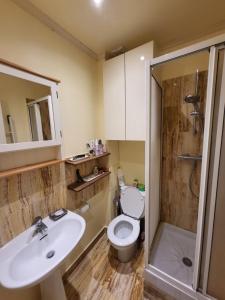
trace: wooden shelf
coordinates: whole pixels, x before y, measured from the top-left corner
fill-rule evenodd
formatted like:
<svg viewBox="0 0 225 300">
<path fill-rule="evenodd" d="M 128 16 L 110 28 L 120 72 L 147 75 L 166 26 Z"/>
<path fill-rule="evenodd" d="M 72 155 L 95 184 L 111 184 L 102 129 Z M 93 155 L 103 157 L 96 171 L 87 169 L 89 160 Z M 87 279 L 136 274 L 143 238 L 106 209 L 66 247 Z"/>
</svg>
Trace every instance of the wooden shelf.
<svg viewBox="0 0 225 300">
<path fill-rule="evenodd" d="M 79 165 L 79 164 L 88 162 L 89 161 L 98 159 L 104 157 L 108 156 L 111 154 L 108 152 L 106 152 L 102 154 L 101 155 L 89 157 L 82 159 L 80 159 L 76 161 L 69 161 L 68 159 L 64 160 L 66 161 L 66 163 L 75 165 Z"/>
<path fill-rule="evenodd" d="M 47 161 L 35 164 L 24 166 L 8 170 L 2 171 L 0 171 L 0 178 L 8 177 L 12 176 L 26 172 L 35 170 L 41 168 L 47 167 L 52 165 L 64 162 L 64 160 L 49 160 L 51 161 Z"/>
<path fill-rule="evenodd" d="M 21 71 L 29 73 L 33 75 L 35 75 L 42 78 L 52 81 L 58 84 L 60 83 L 60 79 L 59 81 L 58 79 L 43 75 L 34 71 L 24 67 L 8 61 L 4 59 L 0 58 L 0 64 L 6 65 L 7 66 L 12 67 Z"/>
<path fill-rule="evenodd" d="M 110 175 L 111 172 L 110 171 L 106 171 L 94 179 L 88 182 L 76 183 L 78 182 L 73 183 L 69 185 L 68 184 L 68 189 L 76 192 L 79 192 L 90 186 L 101 179 L 105 177 Z"/>
</svg>

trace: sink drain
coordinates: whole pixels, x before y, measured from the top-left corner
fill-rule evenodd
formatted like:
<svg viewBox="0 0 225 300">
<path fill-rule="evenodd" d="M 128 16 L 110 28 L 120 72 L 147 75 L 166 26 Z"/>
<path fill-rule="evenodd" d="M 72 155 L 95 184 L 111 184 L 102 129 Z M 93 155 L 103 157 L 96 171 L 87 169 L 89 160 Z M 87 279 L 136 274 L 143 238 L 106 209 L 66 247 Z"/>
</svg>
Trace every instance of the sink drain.
<svg viewBox="0 0 225 300">
<path fill-rule="evenodd" d="M 53 250 L 49 251 L 46 255 L 47 260 L 48 259 L 52 258 L 55 254 L 55 252 L 56 251 Z"/>
<path fill-rule="evenodd" d="M 183 262 L 185 266 L 190 267 L 192 266 L 192 262 L 190 258 L 186 257 L 183 257 L 182 259 L 182 263 Z"/>
</svg>

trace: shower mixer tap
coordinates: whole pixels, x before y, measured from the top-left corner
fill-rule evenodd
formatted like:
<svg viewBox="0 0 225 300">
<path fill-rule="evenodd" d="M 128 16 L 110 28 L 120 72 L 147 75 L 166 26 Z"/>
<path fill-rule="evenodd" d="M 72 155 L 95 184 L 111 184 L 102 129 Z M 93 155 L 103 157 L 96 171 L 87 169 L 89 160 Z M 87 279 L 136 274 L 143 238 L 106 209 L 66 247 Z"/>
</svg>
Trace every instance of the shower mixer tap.
<svg viewBox="0 0 225 300">
<path fill-rule="evenodd" d="M 40 240 L 41 240 L 47 236 L 48 234 L 47 232 L 48 228 L 46 224 L 44 223 L 43 222 L 41 216 L 37 216 L 34 220 L 32 224 L 33 227 L 33 225 L 35 226 L 35 230 L 33 232 L 32 237 L 36 236 L 36 235 L 40 234 Z"/>
<path fill-rule="evenodd" d="M 200 103 L 200 96 L 198 95 L 198 91 L 199 73 L 197 69 L 196 74 L 195 92 L 194 96 L 193 94 L 192 94 L 185 96 L 184 101 L 193 105 L 194 109 L 190 114 L 193 118 L 193 133 L 194 135 L 197 134 L 197 125 L 196 118 L 200 119 L 199 120 L 199 124 L 201 132 L 203 132 L 203 125 L 204 121 L 202 113 L 200 112 L 200 108 L 198 104 L 199 101 Z"/>
</svg>

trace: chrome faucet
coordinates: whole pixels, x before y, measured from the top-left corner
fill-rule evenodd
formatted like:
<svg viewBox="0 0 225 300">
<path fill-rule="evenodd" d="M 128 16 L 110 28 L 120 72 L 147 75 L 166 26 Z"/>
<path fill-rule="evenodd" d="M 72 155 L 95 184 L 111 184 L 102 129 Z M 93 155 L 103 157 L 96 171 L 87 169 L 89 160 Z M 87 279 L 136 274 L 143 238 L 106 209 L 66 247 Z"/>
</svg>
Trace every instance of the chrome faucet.
<svg viewBox="0 0 225 300">
<path fill-rule="evenodd" d="M 35 216 L 34 222 L 33 220 L 32 226 L 35 225 L 35 229 L 32 235 L 32 237 L 37 236 L 35 235 L 40 234 L 40 240 L 41 240 L 47 236 L 48 235 L 47 230 L 48 229 L 47 225 L 42 222 L 42 218 L 41 216 L 37 216 L 36 218 Z"/>
</svg>

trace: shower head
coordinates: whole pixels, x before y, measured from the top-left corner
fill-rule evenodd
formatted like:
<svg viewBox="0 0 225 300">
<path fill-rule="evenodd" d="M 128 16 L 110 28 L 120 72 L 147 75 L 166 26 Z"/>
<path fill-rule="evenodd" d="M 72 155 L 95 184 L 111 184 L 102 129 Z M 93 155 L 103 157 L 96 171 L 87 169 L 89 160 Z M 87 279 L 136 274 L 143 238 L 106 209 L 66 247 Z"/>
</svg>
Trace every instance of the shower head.
<svg viewBox="0 0 225 300">
<path fill-rule="evenodd" d="M 194 110 L 193 114 L 191 114 L 192 116 L 196 115 L 195 116 L 199 113 L 199 108 L 198 103 L 200 100 L 200 96 L 196 95 L 190 95 L 192 94 L 188 95 L 184 98 L 184 99 L 186 103 L 189 103 L 193 105 L 194 109 Z"/>
<path fill-rule="evenodd" d="M 198 92 L 199 76 L 199 71 L 197 68 L 196 72 L 195 87 L 195 92 L 194 94 L 190 94 L 186 96 L 185 97 L 184 99 L 186 103 L 190 103 L 194 105 L 196 111 L 197 106 L 197 102 L 201 101 L 200 100 L 200 95 L 199 97 Z"/>
<path fill-rule="evenodd" d="M 184 99 L 186 103 L 190 103 L 195 104 L 200 101 L 200 97 L 197 95 L 186 95 Z"/>
<path fill-rule="evenodd" d="M 190 94 L 184 97 L 184 101 L 189 104 L 192 104 L 194 109 L 190 114 L 193 118 L 193 134 L 195 134 L 197 133 L 196 124 L 196 118 L 198 118 L 200 123 L 200 126 L 203 133 L 204 122 L 204 118 L 201 112 L 200 113 L 200 108 L 198 104 L 199 101 L 200 103 L 200 97 L 198 91 L 199 76 L 199 72 L 197 69 L 196 73 L 195 88 L 195 92 L 194 94 Z"/>
</svg>

